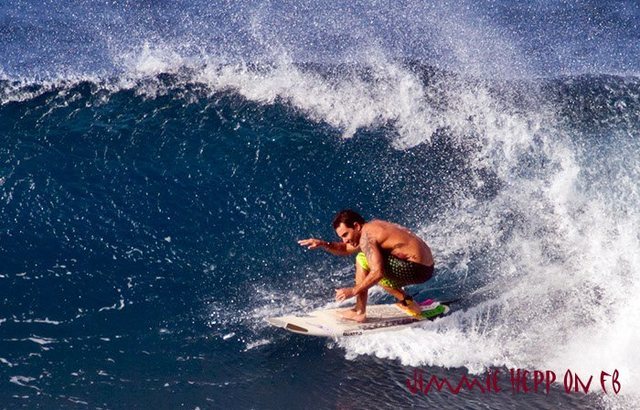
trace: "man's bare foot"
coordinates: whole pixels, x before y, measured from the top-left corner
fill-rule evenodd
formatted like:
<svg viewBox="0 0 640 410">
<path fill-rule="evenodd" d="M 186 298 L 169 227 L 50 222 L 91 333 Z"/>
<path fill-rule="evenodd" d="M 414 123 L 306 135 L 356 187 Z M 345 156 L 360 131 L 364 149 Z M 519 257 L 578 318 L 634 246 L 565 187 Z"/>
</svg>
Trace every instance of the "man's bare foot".
<svg viewBox="0 0 640 410">
<path fill-rule="evenodd" d="M 356 309 L 351 309 L 344 311 L 340 312 L 340 316 L 345 319 L 355 321 L 359 323 L 362 323 L 366 321 L 366 314 L 355 310 Z"/>
</svg>

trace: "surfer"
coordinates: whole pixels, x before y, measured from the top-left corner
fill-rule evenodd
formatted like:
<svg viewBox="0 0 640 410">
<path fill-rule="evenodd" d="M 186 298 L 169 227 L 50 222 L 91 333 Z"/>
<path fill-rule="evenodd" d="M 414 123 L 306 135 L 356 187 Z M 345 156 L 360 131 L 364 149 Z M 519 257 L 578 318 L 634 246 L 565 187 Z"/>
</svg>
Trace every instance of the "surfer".
<svg viewBox="0 0 640 410">
<path fill-rule="evenodd" d="M 312 249 L 321 248 L 333 254 L 343 256 L 356 254 L 355 271 L 355 287 L 336 289 L 336 300 L 341 301 L 356 296 L 356 304 L 354 309 L 343 312 L 343 317 L 360 322 L 365 322 L 368 289 L 377 284 L 395 297 L 399 304 L 416 314 L 420 314 L 420 307 L 404 292 L 403 287 L 412 284 L 423 283 L 432 277 L 434 269 L 434 260 L 429 246 L 420 238 L 406 228 L 396 224 L 380 220 L 367 221 L 355 211 L 346 209 L 336 213 L 332 225 L 342 242 L 329 242 L 319 239 L 311 238 L 298 241 L 300 245 Z"/>
</svg>

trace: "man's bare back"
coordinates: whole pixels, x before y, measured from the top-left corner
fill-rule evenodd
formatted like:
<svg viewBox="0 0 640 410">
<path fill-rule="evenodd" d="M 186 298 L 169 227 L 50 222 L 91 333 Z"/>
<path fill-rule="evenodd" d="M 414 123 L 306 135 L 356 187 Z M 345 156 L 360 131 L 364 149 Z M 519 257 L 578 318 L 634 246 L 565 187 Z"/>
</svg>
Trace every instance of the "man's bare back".
<svg viewBox="0 0 640 410">
<path fill-rule="evenodd" d="M 400 259 L 407 260 L 427 266 L 432 266 L 434 263 L 432 253 L 428 245 L 421 239 L 404 227 L 400 225 L 385 221 L 379 220 L 373 220 L 364 224 L 363 228 L 363 232 L 376 241 L 381 250 L 390 252 L 394 256 Z"/>
</svg>

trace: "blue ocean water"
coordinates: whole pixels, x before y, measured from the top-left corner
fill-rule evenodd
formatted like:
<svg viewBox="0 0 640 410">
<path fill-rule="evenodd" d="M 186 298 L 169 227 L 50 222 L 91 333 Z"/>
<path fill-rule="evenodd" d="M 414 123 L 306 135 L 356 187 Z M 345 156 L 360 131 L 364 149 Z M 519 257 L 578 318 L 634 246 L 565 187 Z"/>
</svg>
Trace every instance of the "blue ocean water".
<svg viewBox="0 0 640 410">
<path fill-rule="evenodd" d="M 640 81 L 638 77 L 638 4 L 631 2 L 536 3 L 525 7 L 511 2 L 461 2 L 454 5 L 419 2 L 288 3 L 272 2 L 87 2 L 18 1 L 0 4 L 0 322 L 0 396 L 2 407 L 177 408 L 403 408 L 407 407 L 508 408 L 636 408 L 638 401 L 640 323 L 637 319 L 640 258 Z M 334 289 L 351 283 L 353 261 L 303 249 L 295 241 L 311 236 L 338 240 L 329 223 L 335 211 L 349 206 L 367 217 L 393 220 L 419 233 L 435 251 L 437 276 L 408 290 L 418 298 L 462 299 L 448 317 L 403 331 L 334 340 L 307 338 L 268 327 L 263 318 L 333 305 Z M 489 369 L 501 369 L 503 391 L 412 394 L 406 383 L 417 369 L 455 382 L 465 375 L 481 377 Z M 559 378 L 550 393 L 511 393 L 507 373 L 512 368 L 555 371 Z M 589 395 L 564 391 L 562 377 L 567 370 L 593 380 Z M 619 370 L 621 392 L 601 391 L 600 374 Z M 371 290 L 371 302 L 391 302 L 379 289 Z"/>
</svg>

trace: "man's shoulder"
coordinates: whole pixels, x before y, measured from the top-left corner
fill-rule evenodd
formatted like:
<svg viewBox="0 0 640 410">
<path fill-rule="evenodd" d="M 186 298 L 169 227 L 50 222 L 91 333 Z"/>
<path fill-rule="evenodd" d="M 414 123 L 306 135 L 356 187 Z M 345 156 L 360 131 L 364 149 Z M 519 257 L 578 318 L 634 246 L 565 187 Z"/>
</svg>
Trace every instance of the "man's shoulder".
<svg viewBox="0 0 640 410">
<path fill-rule="evenodd" d="M 383 220 L 372 220 L 366 223 L 363 227 L 363 231 L 370 236 L 379 237 L 380 235 L 385 236 L 392 234 L 394 235 L 399 234 L 411 234 L 411 231 L 407 228 L 401 225 L 391 222 Z"/>
<path fill-rule="evenodd" d="M 384 221 L 376 219 L 374 219 L 366 222 L 363 226 L 363 230 L 365 231 L 369 231 L 373 230 L 378 229 L 383 225 Z"/>
<path fill-rule="evenodd" d="M 370 229 L 375 228 L 387 228 L 394 225 L 392 222 L 387 221 L 379 219 L 372 219 L 374 220 L 367 221 L 364 226 L 367 227 L 367 225 Z"/>
<path fill-rule="evenodd" d="M 381 220 L 372 220 L 367 222 L 363 226 L 363 232 L 370 236 L 376 237 L 376 236 L 385 232 L 389 229 L 391 225 L 389 222 Z"/>
</svg>

